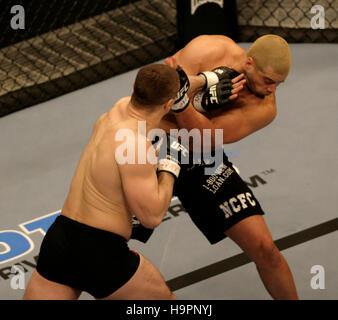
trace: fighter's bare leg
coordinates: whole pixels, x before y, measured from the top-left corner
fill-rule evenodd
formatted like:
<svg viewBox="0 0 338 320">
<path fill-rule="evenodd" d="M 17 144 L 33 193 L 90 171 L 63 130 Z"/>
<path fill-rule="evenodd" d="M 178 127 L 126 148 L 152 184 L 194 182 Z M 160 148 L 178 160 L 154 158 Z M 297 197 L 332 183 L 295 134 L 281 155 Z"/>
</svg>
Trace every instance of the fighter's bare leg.
<svg viewBox="0 0 338 320">
<path fill-rule="evenodd" d="M 76 300 L 81 295 L 81 291 L 75 289 L 68 286 L 57 283 L 49 280 L 43 277 L 35 270 L 34 270 L 27 287 L 23 299 L 26 300 Z"/>
<path fill-rule="evenodd" d="M 140 255 L 140 263 L 139 267 L 131 279 L 123 286 L 112 294 L 102 300 L 175 300 L 176 298 L 174 294 L 170 290 L 165 281 L 163 277 L 156 267 L 147 259 L 144 256 Z"/>
<path fill-rule="evenodd" d="M 227 236 L 233 240 L 255 263 L 260 276 L 267 290 L 274 299 L 298 299 L 298 297 L 294 281 L 289 267 L 285 259 L 276 246 L 273 240 L 262 215 L 253 215 L 241 221 L 225 232 Z"/>
</svg>

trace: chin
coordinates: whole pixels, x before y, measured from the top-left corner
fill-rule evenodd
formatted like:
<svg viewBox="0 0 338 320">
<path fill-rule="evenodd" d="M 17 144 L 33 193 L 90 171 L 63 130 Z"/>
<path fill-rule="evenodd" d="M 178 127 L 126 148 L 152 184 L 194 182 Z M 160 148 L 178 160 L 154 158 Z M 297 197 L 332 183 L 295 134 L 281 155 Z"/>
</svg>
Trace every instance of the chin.
<svg viewBox="0 0 338 320">
<path fill-rule="evenodd" d="M 272 94 L 271 92 L 269 93 L 265 93 L 264 96 L 268 96 Z"/>
<path fill-rule="evenodd" d="M 256 96 L 263 98 L 266 96 L 267 96 L 271 93 L 262 92 L 258 91 L 252 91 L 254 92 Z"/>
<path fill-rule="evenodd" d="M 262 92 L 256 89 L 256 86 L 251 83 L 250 82 L 249 80 L 247 83 L 247 87 L 251 93 L 252 93 L 259 97 L 264 98 L 264 96 L 269 95 L 267 94 Z"/>
</svg>

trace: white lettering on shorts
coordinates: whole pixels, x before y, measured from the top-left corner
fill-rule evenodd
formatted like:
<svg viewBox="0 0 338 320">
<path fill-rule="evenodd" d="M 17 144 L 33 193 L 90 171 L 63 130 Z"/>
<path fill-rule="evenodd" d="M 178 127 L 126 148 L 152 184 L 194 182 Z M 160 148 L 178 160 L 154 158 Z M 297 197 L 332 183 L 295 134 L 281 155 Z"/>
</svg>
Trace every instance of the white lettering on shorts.
<svg viewBox="0 0 338 320">
<path fill-rule="evenodd" d="M 237 195 L 237 196 L 231 198 L 227 201 L 223 202 L 219 207 L 224 213 L 225 214 L 225 218 L 228 218 L 232 216 L 232 215 L 241 211 L 244 209 L 246 209 L 250 206 L 254 207 L 255 205 L 256 207 L 256 203 L 257 202 L 252 199 L 252 194 L 249 192 L 245 192 L 247 193 L 242 193 Z"/>
<path fill-rule="evenodd" d="M 220 189 L 223 184 L 234 171 L 229 167 L 223 163 L 221 163 L 216 169 L 214 173 L 209 176 L 208 177 L 205 182 L 202 186 L 210 192 L 214 194 Z"/>
</svg>

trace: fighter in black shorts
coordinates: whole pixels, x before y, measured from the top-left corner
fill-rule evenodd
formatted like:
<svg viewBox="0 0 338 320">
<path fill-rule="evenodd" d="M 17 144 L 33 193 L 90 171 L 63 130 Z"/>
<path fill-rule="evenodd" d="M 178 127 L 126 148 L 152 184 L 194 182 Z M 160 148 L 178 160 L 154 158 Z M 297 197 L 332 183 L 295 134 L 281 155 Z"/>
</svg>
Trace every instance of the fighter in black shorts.
<svg viewBox="0 0 338 320">
<path fill-rule="evenodd" d="M 36 269 L 38 274 L 48 280 L 74 288 L 74 292 L 79 293 L 83 291 L 88 293 L 97 299 L 102 299 L 107 297 L 125 285 L 135 274 L 140 264 L 140 255 L 130 250 L 127 243 L 127 239 L 117 233 L 113 233 L 102 229 L 98 229 L 69 218 L 64 215 L 59 215 L 51 226 L 43 240 L 40 250 L 39 257 Z M 42 296 L 43 291 L 38 293 L 40 299 L 47 298 L 47 296 Z M 67 299 L 67 296 L 62 296 L 61 299 Z M 25 297 L 28 298 L 28 291 Z"/>
<path fill-rule="evenodd" d="M 101 116 L 95 124 L 92 136 L 81 157 L 72 181 L 68 196 L 62 209 L 62 213 L 50 227 L 42 243 L 36 270 L 33 273 L 23 299 L 77 299 L 83 290 L 99 299 L 175 299 L 160 273 L 151 262 L 144 257 L 130 250 L 127 244 L 132 232 L 132 218 L 134 214 L 145 227 L 154 228 L 159 225 L 170 203 L 175 179 L 179 175 L 180 167 L 179 160 L 170 156 L 171 144 L 162 143 L 158 158 L 148 136 L 150 130 L 158 128 L 160 120 L 169 110 L 174 101 L 180 104 L 180 98 L 174 100 L 180 88 L 179 75 L 176 70 L 161 64 L 147 65 L 140 69 L 135 80 L 133 95 L 119 100 L 111 110 Z M 127 139 L 128 153 L 131 149 L 136 158 L 125 158 L 125 139 Z M 144 124 L 144 131 L 139 131 L 139 123 Z M 175 146 L 183 150 L 179 143 L 175 142 Z"/>
<path fill-rule="evenodd" d="M 240 221 L 252 215 L 263 215 L 264 213 L 258 201 L 244 181 L 241 178 L 227 157 L 223 150 L 219 150 L 223 155 L 223 161 L 218 165 L 214 165 L 216 163 L 195 165 L 181 171 L 180 178 L 175 182 L 174 193 L 179 199 L 194 223 L 202 232 L 211 244 L 215 244 L 226 237 L 225 230 L 229 229 Z M 205 173 L 206 168 L 210 168 L 211 172 L 207 176 Z"/>
<path fill-rule="evenodd" d="M 166 60 L 166 64 L 175 67 L 179 64 L 188 75 L 199 75 L 195 77 L 188 77 L 192 81 L 202 81 L 202 91 L 191 95 L 192 104 L 180 109 L 173 109 L 161 122 L 161 126 L 168 131 L 184 128 L 189 131 L 198 130 L 202 136 L 210 134 L 212 147 L 215 148 L 217 128 L 222 130 L 222 144 L 233 143 L 263 128 L 273 121 L 277 112 L 275 94 L 276 89 L 287 77 L 290 67 L 290 50 L 286 41 L 279 36 L 269 35 L 258 38 L 247 51 L 243 49 L 228 37 L 215 35 L 203 35 L 192 40 L 182 49 Z M 227 236 L 237 243 L 242 249 L 255 263 L 260 276 L 267 290 L 274 299 L 298 299 L 297 293 L 292 274 L 285 259 L 276 246 L 263 218 L 263 211 L 257 200 L 224 155 L 223 167 L 216 173 L 208 177 L 203 174 L 203 166 L 196 166 L 190 171 L 183 170 L 182 174 L 175 187 L 176 192 L 192 219 L 212 244 Z M 244 76 L 245 80 L 240 79 Z"/>
</svg>

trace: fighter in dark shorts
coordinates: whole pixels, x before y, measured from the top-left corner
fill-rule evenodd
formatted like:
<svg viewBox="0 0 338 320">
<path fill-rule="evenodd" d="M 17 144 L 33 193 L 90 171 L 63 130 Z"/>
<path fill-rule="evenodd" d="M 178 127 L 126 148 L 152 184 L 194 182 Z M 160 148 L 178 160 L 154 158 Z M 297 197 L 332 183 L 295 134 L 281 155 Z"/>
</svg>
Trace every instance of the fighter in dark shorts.
<svg viewBox="0 0 338 320">
<path fill-rule="evenodd" d="M 269 35 L 258 38 L 246 52 L 228 37 L 215 35 L 204 35 L 195 38 L 170 58 L 166 59 L 165 63 L 175 68 L 179 64 L 188 75 L 190 82 L 202 81 L 200 92 L 190 93 L 192 104 L 180 109 L 173 109 L 161 122 L 161 127 L 168 131 L 175 129 L 198 130 L 204 137 L 206 128 L 210 131 L 206 134 L 211 135 L 211 144 L 215 139 L 217 130 L 222 130 L 222 139 L 224 144 L 233 143 L 263 128 L 273 121 L 277 113 L 275 94 L 276 89 L 287 77 L 290 67 L 290 50 L 286 41 L 279 36 Z M 200 167 L 187 172 L 183 170 L 175 188 L 179 198 L 194 222 L 212 244 L 227 236 L 237 243 L 248 256 L 255 262 L 257 269 L 266 289 L 274 299 L 298 299 L 295 283 L 287 262 L 276 246 L 263 218 L 263 212 L 258 202 L 246 185 L 233 169 L 227 159 L 224 157 L 224 170 L 228 170 L 224 177 L 220 173 L 210 178 L 205 177 Z M 240 77 L 246 77 L 243 82 Z M 199 75 L 194 77 L 189 75 Z"/>
<path fill-rule="evenodd" d="M 255 197 L 250 189 L 238 174 L 236 170 L 223 151 L 223 162 L 216 167 L 214 163 L 208 164 L 195 165 L 187 169 L 181 171 L 179 179 L 175 182 L 174 193 L 179 199 L 194 223 L 202 232 L 211 244 L 215 244 L 227 237 L 225 231 L 229 229 L 240 221 L 252 215 L 263 215 L 264 213 L 258 201 Z M 211 174 L 206 176 L 205 172 L 205 168 L 212 168 Z"/>
<path fill-rule="evenodd" d="M 137 75 L 132 96 L 120 99 L 111 110 L 101 116 L 95 124 L 92 136 L 80 159 L 71 184 L 68 196 L 62 209 L 62 215 L 58 217 L 49 229 L 42 243 L 36 269 L 33 273 L 23 299 L 77 299 L 83 290 L 99 299 L 175 299 L 162 276 L 155 266 L 142 255 L 137 254 L 129 249 L 127 243 L 132 233 L 132 220 L 134 215 L 145 226 L 152 229 L 159 225 L 167 210 L 171 200 L 174 182 L 180 171 L 180 161 L 170 155 L 172 145 L 163 142 L 158 155 L 147 135 L 150 131 L 157 128 L 161 119 L 170 109 L 171 105 L 179 103 L 180 78 L 178 72 L 170 67 L 159 64 L 142 67 Z M 125 144 L 131 151 L 135 158 L 125 158 Z M 184 150 L 176 140 L 174 146 Z M 139 131 L 140 123 L 144 125 L 144 131 Z"/>
<path fill-rule="evenodd" d="M 140 262 L 140 256 L 128 248 L 127 240 L 120 235 L 80 223 L 63 215 L 59 215 L 51 226 L 43 240 L 36 269 L 41 276 L 51 281 L 63 284 L 81 291 L 87 292 L 97 299 L 105 298 L 120 288 L 129 281 L 138 269 Z"/>
</svg>

